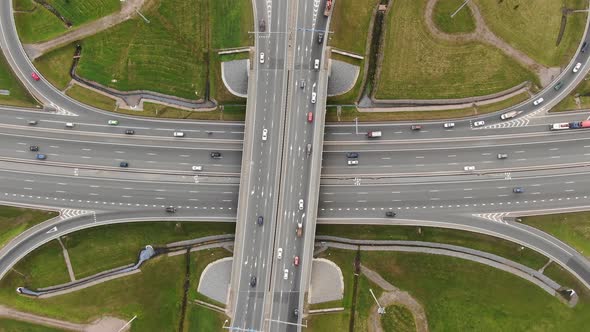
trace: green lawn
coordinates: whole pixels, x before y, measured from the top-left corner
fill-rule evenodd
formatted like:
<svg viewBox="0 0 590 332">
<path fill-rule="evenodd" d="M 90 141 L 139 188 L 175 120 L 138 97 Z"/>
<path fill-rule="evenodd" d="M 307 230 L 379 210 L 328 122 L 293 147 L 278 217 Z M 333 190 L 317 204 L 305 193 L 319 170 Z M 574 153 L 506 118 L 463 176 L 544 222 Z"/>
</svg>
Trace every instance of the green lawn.
<svg viewBox="0 0 590 332">
<path fill-rule="evenodd" d="M 206 17 L 205 4 L 199 0 L 192 0 L 177 2 L 157 0 L 148 2 L 143 6 L 142 13 L 150 20 L 149 24 L 140 18 L 136 17 L 107 30 L 85 39 L 83 44 L 82 55 L 77 72 L 82 77 L 122 91 L 141 90 L 149 90 L 190 99 L 198 99 L 204 95 L 206 59 L 204 51 L 206 47 Z"/>
<path fill-rule="evenodd" d="M 23 284 L 22 277 L 11 271 L 0 283 L 0 302 L 14 308 L 60 319 L 81 323 L 88 323 L 104 315 L 109 315 L 128 320 L 137 314 L 137 319 L 133 322 L 131 331 L 152 331 L 157 332 L 175 330 L 178 326 L 183 289 L 185 266 L 185 260 L 182 255 L 173 257 L 159 257 L 145 264 L 142 268 L 142 272 L 129 276 L 117 279 L 75 292 L 46 299 L 33 299 L 21 296 L 16 296 L 15 287 Z"/>
<path fill-rule="evenodd" d="M 363 264 L 379 273 L 384 278 L 396 286 L 407 291 L 422 304 L 425 310 L 430 330 L 436 331 L 584 331 L 590 323 L 589 302 L 583 297 L 575 308 L 570 308 L 535 285 L 506 272 L 480 264 L 456 258 L 416 253 L 387 252 L 363 252 Z"/>
<path fill-rule="evenodd" d="M 66 96 L 67 95 L 85 104 L 101 109 L 109 111 L 114 111 L 116 104 L 115 100 L 104 95 L 94 91 L 75 84 L 66 91 Z"/>
<path fill-rule="evenodd" d="M 381 323 L 384 330 L 385 331 L 413 332 L 416 331 L 416 327 L 413 314 L 404 306 L 395 304 L 390 306 L 386 307 L 386 312 L 381 317 Z"/>
<path fill-rule="evenodd" d="M 522 223 L 534 227 L 550 234 L 571 246 L 590 259 L 590 212 L 576 212 L 571 213 L 522 217 Z"/>
<path fill-rule="evenodd" d="M 576 51 L 584 31 L 586 22 L 586 13 L 577 13 L 568 16 L 565 32 L 559 46 L 556 46 L 562 15 L 561 10 L 562 6 L 572 9 L 587 9 L 588 3 L 584 0 L 532 0 L 526 1 L 514 0 L 475 0 L 489 28 L 498 36 L 542 64 L 548 66 L 562 66 L 569 62 Z"/>
<path fill-rule="evenodd" d="M 73 23 L 73 27 L 69 30 L 63 22 L 47 9 L 31 0 L 14 0 L 14 9 L 27 12 L 19 12 L 15 13 L 15 21 L 20 38 L 23 43 L 35 43 L 52 39 L 70 30 L 92 21 L 120 10 L 121 3 L 120 0 L 87 0 L 83 1 L 61 0 L 44 0 L 55 8 L 68 20 Z"/>
<path fill-rule="evenodd" d="M 63 90 L 71 80 L 69 72 L 73 62 L 73 57 L 75 53 L 75 43 L 74 43 L 49 52 L 36 59 L 33 63 L 35 67 L 39 70 L 48 81 L 58 89 Z"/>
<path fill-rule="evenodd" d="M 450 42 L 437 39 L 430 34 L 425 26 L 423 14 L 426 0 L 415 1 L 394 1 L 388 16 L 383 48 L 384 52 L 380 79 L 377 85 L 375 97 L 382 99 L 416 99 L 457 98 L 486 95 L 502 91 L 526 81 L 538 82 L 537 76 L 493 47 L 478 42 Z"/>
<path fill-rule="evenodd" d="M 340 122 L 349 122 L 354 121 L 356 117 L 360 122 L 383 121 L 397 121 L 420 120 L 452 119 L 489 113 L 495 112 L 510 107 L 530 98 L 527 92 L 520 94 L 499 102 L 480 106 L 461 109 L 437 111 L 413 111 L 391 112 L 359 112 L 355 106 L 343 106 L 340 118 Z M 326 122 L 338 122 L 337 107 L 327 107 Z"/>
<path fill-rule="evenodd" d="M 471 232 L 440 228 L 407 226 L 354 225 L 317 225 L 316 230 L 316 235 L 328 235 L 356 239 L 402 240 L 409 241 L 418 241 L 442 243 L 476 249 L 510 259 L 535 269 L 542 267 L 547 262 L 547 258 L 536 252 L 527 248 L 521 249 L 520 245 L 504 240 L 490 236 Z"/>
<path fill-rule="evenodd" d="M 20 106 L 27 107 L 33 107 L 38 106 L 36 101 L 28 92 L 13 73 L 3 54 L 0 54 L 0 90 L 9 90 L 10 96 L 0 95 L 0 105 Z"/>
<path fill-rule="evenodd" d="M 32 252 L 14 266 L 7 276 L 13 275 L 19 277 L 15 280 L 18 284 L 13 285 L 12 291 L 14 292 L 15 287 L 24 286 L 34 289 L 47 287 L 62 284 L 71 281 L 68 273 L 63 254 L 63 250 L 60 244 L 56 240 L 52 240 Z M 0 303 L 9 303 L 1 300 Z M 5 277 L 5 279 L 10 279 L 10 277 Z M 15 294 L 10 294 L 14 297 Z"/>
<path fill-rule="evenodd" d="M 433 20 L 438 29 L 447 33 L 467 33 L 474 32 L 476 27 L 474 19 L 468 6 L 463 7 L 455 16 L 451 18 L 451 15 L 466 1 L 462 0 L 440 0 L 436 2 L 433 14 Z"/>
<path fill-rule="evenodd" d="M 219 49 L 240 47 L 254 45 L 254 40 L 248 32 L 253 32 L 254 26 L 252 8 L 252 2 L 245 0 L 208 0 L 209 6 L 211 25 L 211 48 L 215 50 Z"/>
<path fill-rule="evenodd" d="M 373 11 L 379 2 L 379 0 L 340 0 L 335 3 L 330 25 L 330 30 L 334 32 L 329 37 L 329 45 L 342 50 L 356 53 L 364 56 L 366 51 L 366 44 L 369 33 L 369 25 Z"/>
<path fill-rule="evenodd" d="M 4 318 L 0 318 L 0 332 L 52 332 L 67 331 L 42 325 L 38 325 L 26 322 Z"/>
<path fill-rule="evenodd" d="M 57 216 L 57 212 L 21 208 L 6 206 L 0 206 L 0 248 L 1 248 L 14 237 L 31 227 L 44 221 Z"/>
<path fill-rule="evenodd" d="M 350 314 L 346 312 L 337 312 L 335 313 L 328 313 L 310 316 L 309 317 L 307 323 L 307 328 L 302 331 L 311 332 L 338 331 L 348 331 L 349 327 L 349 320 Z"/>
<path fill-rule="evenodd" d="M 77 278 L 82 278 L 96 273 L 136 262 L 140 250 L 149 244 L 162 246 L 168 243 L 212 235 L 233 233 L 235 229 L 235 224 L 231 223 L 171 222 L 144 222 L 140 223 L 127 223 L 91 228 L 70 234 L 62 237 L 62 241 L 68 250 L 73 268 Z"/>
<path fill-rule="evenodd" d="M 220 313 L 196 304 L 187 304 L 187 308 L 186 317 L 184 323 L 184 332 L 201 331 L 211 332 L 216 331 L 228 331 L 222 328 L 224 322 L 228 317 Z"/>
<path fill-rule="evenodd" d="M 590 81 L 584 79 L 571 93 L 559 102 L 556 106 L 551 109 L 551 112 L 558 112 L 565 111 L 578 110 L 590 108 Z M 580 100 L 580 107 L 579 109 L 575 101 L 575 96 L 579 96 Z"/>
</svg>

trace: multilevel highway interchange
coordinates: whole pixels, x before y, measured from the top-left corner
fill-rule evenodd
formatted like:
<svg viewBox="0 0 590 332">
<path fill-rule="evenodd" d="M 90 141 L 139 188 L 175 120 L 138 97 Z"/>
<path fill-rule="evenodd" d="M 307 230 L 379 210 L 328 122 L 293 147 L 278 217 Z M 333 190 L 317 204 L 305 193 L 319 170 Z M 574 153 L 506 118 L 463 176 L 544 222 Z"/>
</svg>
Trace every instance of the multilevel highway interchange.
<svg viewBox="0 0 590 332">
<path fill-rule="evenodd" d="M 331 61 L 338 58 L 330 47 L 331 24 L 341 1 L 252 1 L 253 25 L 249 32 L 253 44 L 247 50 L 247 87 L 245 121 L 229 121 L 152 118 L 105 111 L 71 98 L 46 78 L 42 70 L 36 68 L 17 33 L 12 0 L 0 3 L 0 43 L 9 67 L 41 108 L 0 106 L 0 196 L 4 205 L 59 211 L 61 216 L 27 229 L 0 248 L 0 277 L 6 277 L 27 255 L 46 244 L 85 229 L 121 223 L 156 221 L 235 223 L 235 236 L 223 243 L 232 247 L 225 280 L 220 280 L 223 324 L 217 328 L 238 331 L 306 331 L 311 312 L 310 298 L 316 278 L 314 248 L 327 240 L 316 241 L 316 224 L 334 224 L 438 227 L 494 236 L 539 253 L 572 275 L 586 293 L 590 287 L 590 261 L 578 249 L 543 231 L 519 222 L 525 216 L 584 211 L 590 204 L 590 177 L 587 170 L 590 153 L 590 114 L 585 110 L 561 113 L 548 112 L 586 80 L 590 52 L 585 52 L 588 23 L 569 60 L 548 83 L 530 92 L 529 98 L 505 109 L 473 116 L 407 121 L 325 121 L 330 82 L 336 70 Z M 25 283 L 9 295 L 37 302 L 45 290 Z M 126 328 L 134 328 L 143 317 L 121 315 Z M 76 292 L 73 285 L 60 285 L 59 291 Z M 558 291 L 570 297 L 576 292 L 565 286 Z M 351 288 L 349 279 L 333 281 Z M 202 331 L 197 327 L 185 326 L 185 330 Z M 51 311 L 38 313 L 51 316 Z"/>
</svg>

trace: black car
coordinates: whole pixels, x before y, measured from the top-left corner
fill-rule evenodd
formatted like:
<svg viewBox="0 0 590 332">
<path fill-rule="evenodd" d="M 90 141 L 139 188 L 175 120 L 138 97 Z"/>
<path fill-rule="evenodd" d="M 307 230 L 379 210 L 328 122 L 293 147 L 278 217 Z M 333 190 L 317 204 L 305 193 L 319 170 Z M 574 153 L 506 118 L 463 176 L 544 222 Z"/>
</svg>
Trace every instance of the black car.
<svg viewBox="0 0 590 332">
<path fill-rule="evenodd" d="M 563 84 L 561 81 L 557 83 L 554 87 L 554 88 L 556 91 L 560 90 Z"/>
<path fill-rule="evenodd" d="M 129 166 L 129 163 L 124 161 L 123 161 L 121 162 L 120 162 L 119 166 L 121 167 L 125 167 L 125 168 Z"/>
<path fill-rule="evenodd" d="M 324 34 L 320 32 L 319 34 L 318 32 L 318 43 L 321 44 L 323 42 Z"/>
<path fill-rule="evenodd" d="M 125 134 L 130 135 L 134 135 L 135 133 L 135 131 L 131 129 L 127 129 L 126 131 L 125 129 Z"/>
<path fill-rule="evenodd" d="M 265 20 L 263 19 L 262 18 L 259 22 L 259 28 L 260 32 L 264 32 L 265 30 Z"/>
<path fill-rule="evenodd" d="M 165 211 L 169 213 L 174 213 L 176 212 L 176 208 L 172 206 L 169 206 L 165 208 Z"/>
<path fill-rule="evenodd" d="M 584 42 L 581 48 L 581 51 L 582 53 L 586 51 L 587 50 L 587 46 L 588 46 L 587 42 Z"/>
<path fill-rule="evenodd" d="M 221 158 L 222 154 L 219 152 L 211 152 L 210 154 L 211 158 L 217 159 Z"/>
<path fill-rule="evenodd" d="M 263 225 L 263 216 L 258 216 L 257 220 L 257 224 L 259 225 Z"/>
<path fill-rule="evenodd" d="M 37 146 L 34 145 L 30 146 L 30 151 L 35 151 L 33 152 L 39 151 L 39 147 Z"/>
<path fill-rule="evenodd" d="M 358 158 L 359 156 L 360 155 L 356 152 L 349 152 L 346 154 L 347 158 Z"/>
<path fill-rule="evenodd" d="M 513 188 L 513 193 L 524 193 L 524 189 L 521 187 L 517 187 Z"/>
<path fill-rule="evenodd" d="M 255 276 L 252 276 L 250 280 L 250 285 L 251 287 L 255 287 L 256 285 L 257 280 Z"/>
<path fill-rule="evenodd" d="M 298 317 L 299 311 L 298 313 L 298 308 L 295 308 L 293 311 L 293 315 L 296 317 Z"/>
<path fill-rule="evenodd" d="M 396 215 L 396 213 L 392 211 L 388 211 L 384 214 L 388 217 L 395 217 Z"/>
</svg>

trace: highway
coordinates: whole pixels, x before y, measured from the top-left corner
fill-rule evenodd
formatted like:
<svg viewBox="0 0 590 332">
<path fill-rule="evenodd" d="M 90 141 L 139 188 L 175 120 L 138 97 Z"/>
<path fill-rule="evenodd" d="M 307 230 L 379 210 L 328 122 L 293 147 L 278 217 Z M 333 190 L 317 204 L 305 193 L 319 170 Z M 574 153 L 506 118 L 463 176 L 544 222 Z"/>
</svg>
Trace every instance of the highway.
<svg viewBox="0 0 590 332">
<path fill-rule="evenodd" d="M 30 229 L 0 251 L 0 278 L 27 253 L 56 237 L 81 229 L 118 222 L 158 220 L 238 221 L 231 292 L 232 328 L 239 330 L 296 330 L 301 317 L 294 316 L 294 308 L 302 309 L 306 273 L 310 268 L 309 260 L 302 259 L 299 267 L 293 266 L 293 257 L 305 257 L 305 246 L 312 245 L 310 205 L 315 207 L 314 187 L 310 180 L 321 168 L 312 163 L 312 158 L 322 159 L 322 179 L 317 202 L 318 222 L 438 226 L 481 232 L 510 240 L 539 251 L 568 269 L 590 288 L 590 263 L 572 248 L 552 237 L 511 220 L 514 216 L 542 212 L 589 210 L 589 136 L 587 130 L 548 131 L 549 123 L 589 119 L 589 112 L 548 115 L 546 111 L 574 89 L 589 71 L 588 53 L 578 53 L 556 80 L 564 83 L 558 91 L 551 84 L 533 98 L 543 97 L 545 102 L 535 107 L 530 100 L 511 108 L 523 112 L 515 119 L 501 121 L 498 113 L 458 120 L 421 122 L 422 131 L 409 130 L 413 122 L 352 124 L 329 124 L 325 127 L 323 156 L 320 147 L 318 118 L 325 103 L 320 75 L 313 67 L 313 60 L 319 59 L 324 67 L 323 45 L 317 42 L 317 31 L 326 30 L 327 20 L 322 16 L 324 1 L 298 3 L 290 8 L 285 2 L 254 1 L 256 44 L 250 76 L 246 123 L 152 119 L 114 114 L 86 106 L 64 95 L 45 80 L 33 81 L 29 75 L 35 70 L 25 54 L 15 32 L 10 0 L 0 3 L 0 46 L 22 83 L 46 106 L 43 110 L 25 110 L 12 107 L 0 107 L 0 201 L 9 204 L 65 209 L 64 218 L 53 225 Z M 359 166 L 347 166 L 346 152 L 359 152 Z M 383 138 L 368 141 L 366 131 L 382 130 Z M 296 223 L 302 222 L 306 231 L 301 239 L 295 236 Z M 177 206 L 175 215 L 164 212 L 165 206 Z M 578 61 L 584 64 L 577 74 L 570 70 Z M 398 218 L 385 218 L 385 211 L 396 211 Z M 266 32 L 259 31 L 259 19 L 266 21 Z M 454 129 L 443 129 L 443 122 L 455 122 Z M 474 128 L 473 121 L 486 120 L 484 127 Z M 46 160 L 35 160 L 36 152 L 48 155 Z M 213 151 L 222 152 L 222 159 L 210 158 Z M 175 130 L 185 132 L 184 138 L 172 137 Z M 316 104 L 311 103 L 311 91 L 318 93 Z M 116 127 L 106 123 L 111 118 L 120 121 Z M 308 143 L 314 146 L 310 157 L 305 151 Z M 299 211 L 298 199 L 304 199 L 304 211 Z M 310 111 L 316 116 L 311 123 L 306 120 Z M 497 159 L 498 152 L 507 154 L 507 159 Z M 119 167 L 120 161 L 129 161 L 129 167 Z M 40 147 L 38 152 L 29 151 L 32 144 Z M 194 165 L 203 166 L 203 171 L 192 171 Z M 255 287 L 250 284 L 252 276 L 258 277 Z M 74 128 L 65 128 L 65 122 L 74 122 Z M 265 217 L 262 226 L 256 222 L 259 216 Z M 134 135 L 125 135 L 126 129 L 134 129 Z M 474 171 L 465 171 L 464 166 L 475 166 Z M 514 193 L 513 188 L 523 188 L 524 193 Z M 267 140 L 262 139 L 263 128 L 267 130 Z M 277 258 L 278 248 L 282 248 L 282 259 Z M 287 280 L 282 274 L 288 268 Z"/>
<path fill-rule="evenodd" d="M 246 120 L 239 195 L 235 246 L 230 289 L 230 306 L 232 313 L 231 328 L 237 330 L 266 330 L 266 314 L 271 301 L 269 293 L 277 216 L 279 212 L 276 199 L 279 187 L 284 127 L 286 86 L 288 79 L 287 71 L 289 14 L 291 9 L 288 2 L 253 1 L 256 36 L 254 63 L 254 70 L 250 71 Z"/>
</svg>

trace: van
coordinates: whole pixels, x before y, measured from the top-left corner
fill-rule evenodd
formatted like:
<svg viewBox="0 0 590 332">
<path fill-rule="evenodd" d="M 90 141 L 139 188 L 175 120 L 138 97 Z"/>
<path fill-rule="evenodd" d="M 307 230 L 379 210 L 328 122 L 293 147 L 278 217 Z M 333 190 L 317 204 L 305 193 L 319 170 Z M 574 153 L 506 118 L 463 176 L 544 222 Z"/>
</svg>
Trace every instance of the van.
<svg viewBox="0 0 590 332">
<path fill-rule="evenodd" d="M 367 134 L 368 138 L 377 138 L 382 136 L 382 132 L 380 131 L 369 131 Z"/>
<path fill-rule="evenodd" d="M 185 136 L 184 133 L 185 132 L 174 132 L 173 135 L 175 137 L 183 137 Z"/>
<path fill-rule="evenodd" d="M 68 121 L 65 125 L 66 128 L 73 128 L 75 125 L 73 123 L 69 122 Z"/>
</svg>

